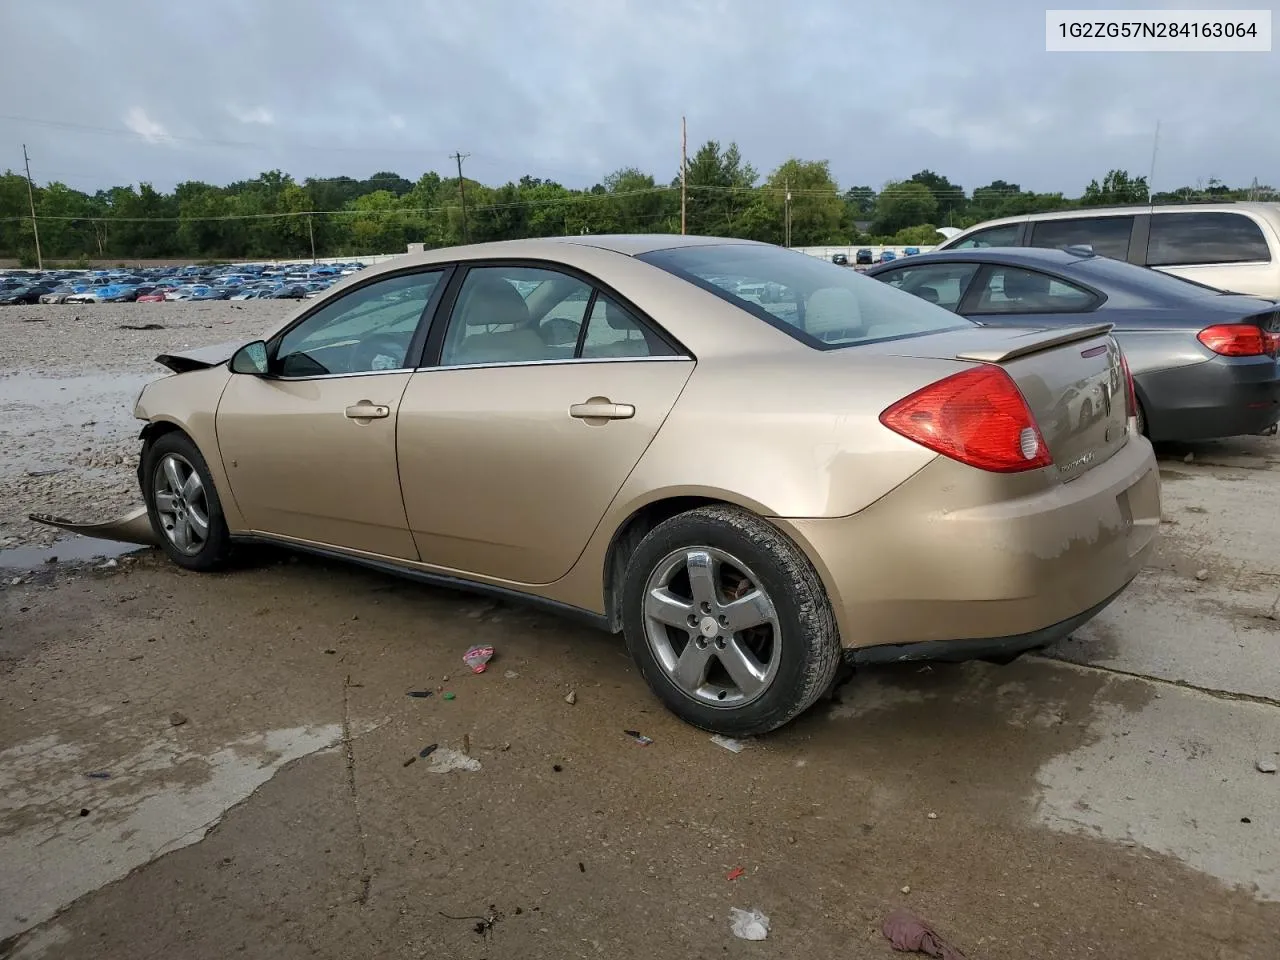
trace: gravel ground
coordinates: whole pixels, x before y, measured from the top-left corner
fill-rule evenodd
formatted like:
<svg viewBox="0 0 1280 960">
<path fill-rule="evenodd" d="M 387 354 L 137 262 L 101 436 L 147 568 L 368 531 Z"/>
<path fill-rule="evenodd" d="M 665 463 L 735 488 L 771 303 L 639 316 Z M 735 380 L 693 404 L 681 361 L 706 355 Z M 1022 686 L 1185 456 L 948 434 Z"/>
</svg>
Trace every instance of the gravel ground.
<svg viewBox="0 0 1280 960">
<path fill-rule="evenodd" d="M 52 513 L 74 519 L 107 519 L 138 503 L 136 475 L 138 422 L 132 418 L 132 405 L 143 384 L 168 372 L 152 360 L 158 353 L 253 337 L 298 307 L 295 301 L 249 301 L 242 303 L 221 302 L 144 304 L 52 305 L 0 308 L 0 446 L 0 482 L 7 494 L 0 502 L 0 547 L 53 544 L 60 532 L 26 519 L 31 512 Z M 156 323 L 161 329 L 128 329 Z"/>
</svg>

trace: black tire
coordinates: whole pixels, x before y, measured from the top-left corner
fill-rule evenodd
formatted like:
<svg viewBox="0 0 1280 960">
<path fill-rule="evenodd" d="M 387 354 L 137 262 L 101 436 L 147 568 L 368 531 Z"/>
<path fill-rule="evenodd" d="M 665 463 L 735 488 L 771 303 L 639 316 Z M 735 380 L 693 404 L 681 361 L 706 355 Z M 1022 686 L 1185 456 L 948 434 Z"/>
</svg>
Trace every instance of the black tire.
<svg viewBox="0 0 1280 960">
<path fill-rule="evenodd" d="M 188 570 L 203 572 L 216 570 L 224 566 L 231 556 L 232 543 L 218 495 L 205 460 L 194 442 L 182 432 L 172 431 L 161 436 L 145 448 L 142 455 L 141 481 L 151 526 L 165 552 L 174 563 Z M 172 454 L 184 460 L 198 475 L 203 488 L 203 499 L 207 508 L 208 532 L 198 550 L 188 553 L 179 548 L 170 535 L 157 504 L 157 475 L 166 457 Z"/>
<path fill-rule="evenodd" d="M 759 735 L 781 727 L 812 706 L 833 683 L 841 661 L 841 643 L 828 597 L 818 575 L 801 550 L 777 528 L 746 510 L 726 505 L 697 508 L 659 524 L 643 538 L 628 561 L 623 583 L 623 625 L 628 649 L 654 694 L 675 714 L 695 727 L 731 736 Z M 675 551 L 707 547 L 741 559 L 754 575 L 755 584 L 771 599 L 781 634 L 770 641 L 777 644 L 777 665 L 771 681 L 755 699 L 734 707 L 713 706 L 683 691 L 671 677 L 653 649 L 646 632 L 645 600 L 650 578 Z M 695 643 L 695 632 L 689 632 L 687 642 Z"/>
<path fill-rule="evenodd" d="M 1149 437 L 1147 420 L 1143 408 L 1141 401 L 1137 399 L 1136 404 L 1136 424 L 1139 435 Z"/>
</svg>

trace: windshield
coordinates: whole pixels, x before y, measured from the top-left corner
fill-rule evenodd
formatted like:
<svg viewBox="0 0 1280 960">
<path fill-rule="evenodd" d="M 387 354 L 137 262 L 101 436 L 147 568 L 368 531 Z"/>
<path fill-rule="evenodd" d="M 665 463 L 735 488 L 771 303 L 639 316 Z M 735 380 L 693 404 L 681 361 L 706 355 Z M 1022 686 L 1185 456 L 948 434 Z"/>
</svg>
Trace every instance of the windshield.
<svg viewBox="0 0 1280 960">
<path fill-rule="evenodd" d="M 709 291 L 817 349 L 829 349 L 974 326 L 946 310 L 830 262 L 798 252 L 764 244 L 725 244 L 671 248 L 642 254 L 638 258 Z"/>
</svg>

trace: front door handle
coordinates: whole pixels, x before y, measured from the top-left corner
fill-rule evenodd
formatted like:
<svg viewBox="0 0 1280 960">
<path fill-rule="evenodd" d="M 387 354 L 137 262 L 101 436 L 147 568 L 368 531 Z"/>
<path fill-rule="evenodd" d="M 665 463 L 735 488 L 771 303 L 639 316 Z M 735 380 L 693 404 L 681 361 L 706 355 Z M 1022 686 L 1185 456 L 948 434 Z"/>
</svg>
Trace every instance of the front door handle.
<svg viewBox="0 0 1280 960">
<path fill-rule="evenodd" d="M 628 419 L 635 416 L 635 407 L 630 404 L 624 404 L 611 402 L 606 398 L 594 397 L 583 403 L 573 404 L 569 409 L 570 417 L 586 420 L 609 420 Z"/>
<path fill-rule="evenodd" d="M 345 417 L 354 420 L 363 420 L 385 418 L 390 415 L 390 406 L 375 404 L 367 400 L 363 400 L 345 409 Z"/>
</svg>

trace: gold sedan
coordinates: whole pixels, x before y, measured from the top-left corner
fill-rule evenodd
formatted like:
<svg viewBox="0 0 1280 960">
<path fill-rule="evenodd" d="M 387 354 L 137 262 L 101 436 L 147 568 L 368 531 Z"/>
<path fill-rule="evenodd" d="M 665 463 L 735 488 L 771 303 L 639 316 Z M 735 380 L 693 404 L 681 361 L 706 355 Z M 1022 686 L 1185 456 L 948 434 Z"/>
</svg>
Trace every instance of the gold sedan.
<svg viewBox="0 0 1280 960">
<path fill-rule="evenodd" d="M 256 341 L 157 358 L 176 373 L 145 388 L 134 413 L 146 422 L 139 476 L 153 531 L 174 562 L 190 570 L 213 570 L 242 542 L 273 542 L 436 583 L 520 597 L 621 632 L 653 691 L 681 718 L 709 730 L 746 736 L 778 728 L 805 710 L 835 684 L 841 663 L 1013 656 L 1066 635 L 1111 601 L 1141 569 L 1158 535 L 1161 493 L 1151 445 L 1135 431 L 1133 389 L 1123 357 L 1106 324 L 1054 330 L 986 328 L 839 266 L 779 247 L 743 241 L 651 235 L 512 241 L 411 254 L 354 274 Z M 1085 421 L 1068 415 L 1072 396 L 1090 395 L 1097 415 Z"/>
</svg>

